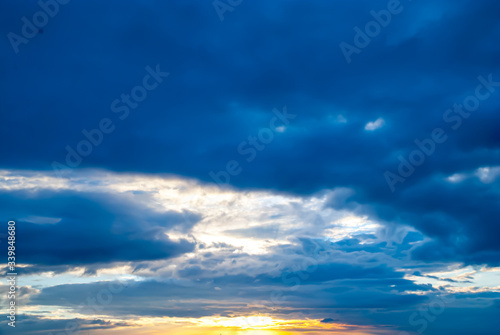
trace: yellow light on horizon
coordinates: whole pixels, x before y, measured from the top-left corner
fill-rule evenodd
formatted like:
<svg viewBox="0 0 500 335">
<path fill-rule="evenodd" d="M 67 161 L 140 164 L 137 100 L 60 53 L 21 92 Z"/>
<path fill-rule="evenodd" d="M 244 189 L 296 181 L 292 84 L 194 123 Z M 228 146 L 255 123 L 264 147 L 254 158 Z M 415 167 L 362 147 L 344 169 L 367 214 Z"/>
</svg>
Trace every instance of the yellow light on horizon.
<svg viewBox="0 0 500 335">
<path fill-rule="evenodd" d="M 282 331 L 286 330 L 311 328 L 318 329 L 331 329 L 340 330 L 344 329 L 347 325 L 331 323 L 327 324 L 321 322 L 321 320 L 314 319 L 296 320 L 288 320 L 274 319 L 268 316 L 254 315 L 250 316 L 228 317 L 209 317 L 201 318 L 196 321 L 197 325 L 201 327 L 214 328 L 222 328 L 240 330 L 265 330 Z M 246 332 L 241 332 L 244 334 L 250 334 Z"/>
</svg>

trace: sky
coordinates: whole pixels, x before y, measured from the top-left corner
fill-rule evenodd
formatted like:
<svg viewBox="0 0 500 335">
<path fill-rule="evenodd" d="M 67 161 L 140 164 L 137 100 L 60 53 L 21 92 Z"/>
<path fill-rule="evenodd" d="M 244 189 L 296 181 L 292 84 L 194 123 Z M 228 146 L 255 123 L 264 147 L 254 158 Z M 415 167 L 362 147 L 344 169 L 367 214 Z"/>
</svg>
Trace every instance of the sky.
<svg viewBox="0 0 500 335">
<path fill-rule="evenodd" d="M 0 244 L 4 261 L 0 271 L 0 334 L 278 335 L 307 334 L 398 335 L 495 334 L 500 310 L 500 46 L 500 4 L 493 0 L 370 0 L 344 1 L 254 0 L 0 1 L 0 215 L 1 219 Z M 16 293 L 15 324 L 9 317 L 8 221 L 15 221 Z"/>
</svg>

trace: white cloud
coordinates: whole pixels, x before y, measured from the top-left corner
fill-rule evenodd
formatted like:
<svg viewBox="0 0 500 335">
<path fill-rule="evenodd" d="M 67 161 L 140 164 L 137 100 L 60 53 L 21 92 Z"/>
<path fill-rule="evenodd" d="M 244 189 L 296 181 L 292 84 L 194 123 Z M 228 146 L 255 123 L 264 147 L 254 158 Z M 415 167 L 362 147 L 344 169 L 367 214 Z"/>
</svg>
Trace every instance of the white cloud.
<svg viewBox="0 0 500 335">
<path fill-rule="evenodd" d="M 378 119 L 372 122 L 369 122 L 366 124 L 364 129 L 368 131 L 373 131 L 384 126 L 385 122 L 386 121 L 382 118 L 378 118 Z"/>
<path fill-rule="evenodd" d="M 500 174 L 500 168 L 499 166 L 496 166 L 492 167 L 483 167 L 479 168 L 475 171 L 475 175 L 479 178 L 481 182 L 487 184 L 493 182 Z"/>
<path fill-rule="evenodd" d="M 371 222 L 348 220 L 354 216 L 347 211 L 331 209 L 327 204 L 329 199 L 342 190 L 329 190 L 322 193 L 309 196 L 297 196 L 267 191 L 243 191 L 227 188 L 222 189 L 212 184 L 204 184 L 192 179 L 169 176 L 110 173 L 106 171 L 81 169 L 73 171 L 71 178 L 56 178 L 49 172 L 0 170 L 0 178 L 10 182 L 0 184 L 0 188 L 7 191 L 22 190 L 70 190 L 74 192 L 88 192 L 109 194 L 110 197 L 117 196 L 126 197 L 147 211 L 164 212 L 173 211 L 182 213 L 186 211 L 199 214 L 203 217 L 188 233 L 196 240 L 208 246 L 219 243 L 231 244 L 242 253 L 253 254 L 265 254 L 273 246 L 290 243 L 290 239 L 296 236 L 305 236 L 323 238 L 328 237 L 338 239 L 366 232 L 374 232 L 378 227 Z M 35 212 L 28 220 L 42 223 L 57 223 L 58 219 L 37 217 Z M 174 240 L 187 237 L 185 232 L 174 229 L 167 234 Z M 334 224 L 341 221 L 342 225 Z"/>
<path fill-rule="evenodd" d="M 468 176 L 465 174 L 460 173 L 456 173 L 452 175 L 451 175 L 446 178 L 447 181 L 453 183 L 458 183 L 464 180 Z"/>
</svg>

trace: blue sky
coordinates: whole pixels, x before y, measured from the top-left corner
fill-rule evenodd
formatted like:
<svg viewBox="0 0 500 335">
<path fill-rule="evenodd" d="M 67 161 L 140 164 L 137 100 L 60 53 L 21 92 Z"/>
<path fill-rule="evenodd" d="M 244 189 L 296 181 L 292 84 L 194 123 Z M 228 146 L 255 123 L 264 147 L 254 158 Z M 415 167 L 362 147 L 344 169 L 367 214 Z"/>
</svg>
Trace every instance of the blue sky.
<svg viewBox="0 0 500 335">
<path fill-rule="evenodd" d="M 0 90 L 0 214 L 4 221 L 16 219 L 19 272 L 18 325 L 13 329 L 0 319 L 0 332 L 7 334 L 326 334 L 493 334 L 500 305 L 500 131 L 500 46 L 500 8 L 496 0 L 342 1 L 84 1 L 43 0 L 37 1 L 0 1 Z M 2 312 L 6 312 L 7 298 L 2 294 Z M 98 301 L 88 309 L 88 299 Z"/>
</svg>

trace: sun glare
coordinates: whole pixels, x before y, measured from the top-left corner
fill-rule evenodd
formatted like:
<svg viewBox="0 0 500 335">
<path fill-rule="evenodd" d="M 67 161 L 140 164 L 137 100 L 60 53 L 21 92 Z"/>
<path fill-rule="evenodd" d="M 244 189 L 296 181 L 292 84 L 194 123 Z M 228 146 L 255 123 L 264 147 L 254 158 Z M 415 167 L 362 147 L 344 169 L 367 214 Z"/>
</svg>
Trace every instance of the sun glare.
<svg viewBox="0 0 500 335">
<path fill-rule="evenodd" d="M 199 326 L 213 328 L 229 328 L 241 330 L 286 330 L 310 328 L 319 329 L 338 329 L 336 330 L 344 329 L 346 325 L 332 323 L 328 324 L 323 323 L 319 320 L 314 319 L 298 320 L 285 320 L 277 319 L 267 316 L 242 316 L 240 317 L 234 317 L 230 318 L 226 317 L 214 317 L 202 318 L 198 320 Z"/>
</svg>

